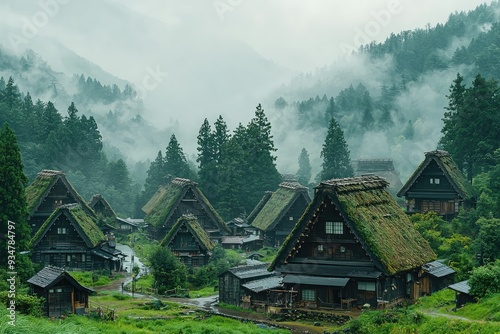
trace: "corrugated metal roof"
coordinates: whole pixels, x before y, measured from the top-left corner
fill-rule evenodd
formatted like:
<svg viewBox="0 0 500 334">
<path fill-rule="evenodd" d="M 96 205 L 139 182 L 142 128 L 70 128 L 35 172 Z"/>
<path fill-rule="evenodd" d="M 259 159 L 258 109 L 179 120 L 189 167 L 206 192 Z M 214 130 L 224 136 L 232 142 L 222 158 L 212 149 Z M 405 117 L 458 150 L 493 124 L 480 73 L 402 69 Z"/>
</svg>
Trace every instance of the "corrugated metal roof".
<svg viewBox="0 0 500 334">
<path fill-rule="evenodd" d="M 241 266 L 229 269 L 229 273 L 230 272 L 237 277 L 241 279 L 256 277 L 258 277 L 269 276 L 273 274 L 267 270 L 268 264 L 269 263 L 263 263 L 263 264 L 247 266 Z"/>
<path fill-rule="evenodd" d="M 344 287 L 350 279 L 348 278 L 329 277 L 313 276 L 303 275 L 299 275 L 287 274 L 283 279 L 283 283 L 285 283 L 315 285 L 331 286 Z"/>
<path fill-rule="evenodd" d="M 437 277 L 442 277 L 455 273 L 455 270 L 454 270 L 446 265 L 437 260 L 435 261 L 429 262 L 422 266 L 422 269 L 431 275 Z"/>
<path fill-rule="evenodd" d="M 449 285 L 448 288 L 461 293 L 469 294 L 470 287 L 467 280 L 463 281 Z"/>
<path fill-rule="evenodd" d="M 282 277 L 277 276 L 274 276 L 265 278 L 262 279 L 254 280 L 242 285 L 245 288 L 257 293 L 263 291 L 280 287 L 282 283 Z"/>
</svg>

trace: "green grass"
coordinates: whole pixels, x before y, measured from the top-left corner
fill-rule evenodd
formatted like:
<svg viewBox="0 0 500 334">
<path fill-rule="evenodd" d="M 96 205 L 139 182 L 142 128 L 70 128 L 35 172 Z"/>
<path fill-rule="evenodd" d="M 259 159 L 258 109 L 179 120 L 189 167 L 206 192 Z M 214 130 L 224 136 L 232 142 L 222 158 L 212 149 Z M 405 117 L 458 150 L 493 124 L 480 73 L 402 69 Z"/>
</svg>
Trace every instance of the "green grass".
<svg viewBox="0 0 500 334">
<path fill-rule="evenodd" d="M 264 334 L 268 333 L 281 334 L 290 332 L 283 330 L 272 330 L 262 329 L 252 323 L 243 323 L 239 321 L 218 316 L 206 317 L 205 313 L 197 312 L 187 316 L 186 312 L 165 313 L 171 311 L 154 311 L 157 317 L 163 315 L 166 319 L 141 320 L 127 316 L 118 312 L 118 317 L 115 322 L 98 320 L 81 316 L 70 316 L 63 320 L 52 320 L 17 314 L 14 327 L 6 323 L 7 311 L 4 307 L 0 312 L 0 333 L 11 334 L 85 334 L 89 333 L 98 334 L 121 334 L 138 333 L 143 334 L 166 333 L 190 333 L 194 334 L 209 333 Z M 113 298 L 113 296 L 105 296 L 105 298 Z"/>
<path fill-rule="evenodd" d="M 494 295 L 482 298 L 477 303 L 473 303 L 467 304 L 463 307 L 459 309 L 455 312 L 456 315 L 472 319 L 479 320 L 484 320 L 491 321 L 500 322 L 500 294 L 494 294 Z"/>
<path fill-rule="evenodd" d="M 190 298 L 194 298 L 205 297 L 216 295 L 218 294 L 218 291 L 214 290 L 214 287 L 212 286 L 208 286 L 210 287 L 205 287 L 198 289 L 190 289 L 189 296 L 190 294 Z"/>
<path fill-rule="evenodd" d="M 97 281 L 93 282 L 92 277 L 92 272 L 90 271 L 71 271 L 73 272 L 69 272 L 71 276 L 81 284 L 87 287 L 107 285 L 108 284 L 114 280 L 124 277 L 124 275 L 122 274 L 115 274 L 110 278 L 109 276 L 105 275 L 98 275 L 98 277 Z"/>
</svg>

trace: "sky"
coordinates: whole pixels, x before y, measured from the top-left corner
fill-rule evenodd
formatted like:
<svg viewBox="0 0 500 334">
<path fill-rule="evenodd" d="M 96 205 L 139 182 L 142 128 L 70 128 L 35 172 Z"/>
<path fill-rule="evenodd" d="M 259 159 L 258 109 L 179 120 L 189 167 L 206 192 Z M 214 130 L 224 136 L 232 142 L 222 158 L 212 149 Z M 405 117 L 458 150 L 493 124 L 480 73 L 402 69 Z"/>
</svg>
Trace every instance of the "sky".
<svg viewBox="0 0 500 334">
<path fill-rule="evenodd" d="M 186 1 L 188 2 L 157 0 L 142 1 L 128 0 L 114 0 L 136 11 L 152 17 L 169 25 L 175 25 L 188 20 L 198 29 L 207 29 L 216 34 L 227 34 L 250 45 L 264 57 L 293 70 L 307 72 L 332 63 L 332 60 L 343 56 L 347 51 L 372 41 L 381 42 L 392 33 L 424 27 L 428 24 L 432 26 L 438 23 L 445 23 L 449 15 L 456 11 L 468 11 L 483 3 L 488 3 L 492 1 L 468 0 L 442 0 L 438 1 L 424 0 L 417 1 L 391 0 L 358 0 L 354 1 L 322 0 L 309 1 L 295 0 L 209 0 L 200 5 L 200 1 Z"/>
</svg>

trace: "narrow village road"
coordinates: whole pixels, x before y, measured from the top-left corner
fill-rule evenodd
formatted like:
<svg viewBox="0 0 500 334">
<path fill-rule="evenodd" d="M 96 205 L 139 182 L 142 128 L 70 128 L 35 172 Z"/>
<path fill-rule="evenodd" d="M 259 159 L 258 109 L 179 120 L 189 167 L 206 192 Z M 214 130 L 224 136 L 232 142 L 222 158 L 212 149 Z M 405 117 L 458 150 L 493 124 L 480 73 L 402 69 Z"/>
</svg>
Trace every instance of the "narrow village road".
<svg viewBox="0 0 500 334">
<path fill-rule="evenodd" d="M 427 315 L 433 317 L 444 317 L 453 320 L 457 320 L 469 322 L 485 323 L 485 321 L 484 320 L 480 320 L 470 319 L 465 317 L 457 316 L 443 313 L 439 313 L 434 311 L 423 310 L 425 311 L 420 311 L 425 315 Z"/>
</svg>

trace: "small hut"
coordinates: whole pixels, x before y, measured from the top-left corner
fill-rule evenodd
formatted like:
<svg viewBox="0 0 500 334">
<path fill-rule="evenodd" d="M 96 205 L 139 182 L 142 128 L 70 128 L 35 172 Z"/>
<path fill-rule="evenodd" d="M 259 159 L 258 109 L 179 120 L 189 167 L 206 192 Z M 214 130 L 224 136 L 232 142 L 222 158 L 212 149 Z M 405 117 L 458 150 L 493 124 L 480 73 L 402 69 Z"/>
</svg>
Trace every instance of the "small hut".
<svg viewBox="0 0 500 334">
<path fill-rule="evenodd" d="M 89 294 L 93 291 L 81 285 L 68 273 L 62 268 L 48 266 L 44 268 L 28 280 L 30 287 L 30 294 L 45 298 L 44 309 L 45 315 L 49 317 L 59 317 L 68 314 L 84 314 L 89 305 Z"/>
</svg>

